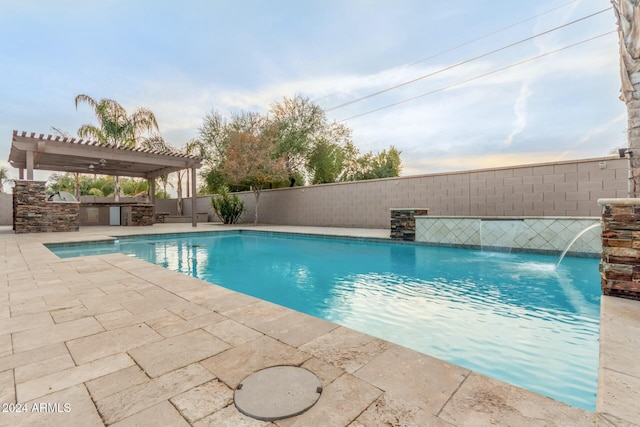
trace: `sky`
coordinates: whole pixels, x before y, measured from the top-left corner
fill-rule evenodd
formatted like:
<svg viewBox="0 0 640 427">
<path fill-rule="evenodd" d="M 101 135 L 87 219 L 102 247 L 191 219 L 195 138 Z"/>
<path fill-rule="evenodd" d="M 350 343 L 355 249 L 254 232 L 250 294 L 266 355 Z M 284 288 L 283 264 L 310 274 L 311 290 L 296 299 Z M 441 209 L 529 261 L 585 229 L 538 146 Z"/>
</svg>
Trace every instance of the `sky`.
<svg viewBox="0 0 640 427">
<path fill-rule="evenodd" d="M 139 107 L 150 108 L 156 115 L 163 138 L 178 148 L 196 136 L 206 114 L 215 110 L 225 116 L 242 111 L 267 113 L 270 104 L 297 94 L 308 97 L 324 108 L 330 121 L 343 122 L 353 130 L 353 143 L 363 152 L 384 150 L 392 145 L 401 151 L 403 176 L 605 156 L 626 144 L 626 108 L 620 97 L 618 39 L 614 12 L 609 0 L 477 0 L 464 2 L 411 0 L 193 0 L 174 1 L 140 0 L 0 0 L 0 166 L 8 167 L 10 178 L 18 178 L 18 171 L 7 163 L 13 130 L 51 134 L 54 127 L 75 135 L 82 124 L 97 122 L 86 103 L 75 109 L 74 100 L 77 94 L 114 99 L 130 112 Z M 48 173 L 36 171 L 35 179 L 47 179 Z"/>
</svg>

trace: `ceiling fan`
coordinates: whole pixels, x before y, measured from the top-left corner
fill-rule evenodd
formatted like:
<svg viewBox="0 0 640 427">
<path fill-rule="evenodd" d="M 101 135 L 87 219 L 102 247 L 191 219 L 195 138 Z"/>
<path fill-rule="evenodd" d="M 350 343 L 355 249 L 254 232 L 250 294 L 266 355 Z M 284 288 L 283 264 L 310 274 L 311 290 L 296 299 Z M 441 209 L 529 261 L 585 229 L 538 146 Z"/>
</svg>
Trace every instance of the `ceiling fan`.
<svg viewBox="0 0 640 427">
<path fill-rule="evenodd" d="M 99 163 L 98 167 L 102 167 L 106 166 L 107 161 L 105 160 L 107 159 L 100 159 L 98 163 Z M 88 169 L 93 170 L 95 169 L 95 165 L 92 163 L 90 163 L 88 167 Z"/>
</svg>

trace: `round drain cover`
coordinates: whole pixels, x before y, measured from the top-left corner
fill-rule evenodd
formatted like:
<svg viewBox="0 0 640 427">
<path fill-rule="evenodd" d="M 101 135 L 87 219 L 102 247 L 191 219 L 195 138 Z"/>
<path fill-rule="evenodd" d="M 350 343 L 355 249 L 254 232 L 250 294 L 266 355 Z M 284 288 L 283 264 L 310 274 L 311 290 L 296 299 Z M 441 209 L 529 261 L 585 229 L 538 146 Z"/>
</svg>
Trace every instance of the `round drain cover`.
<svg viewBox="0 0 640 427">
<path fill-rule="evenodd" d="M 248 416 L 260 420 L 271 421 L 290 417 L 301 414 L 313 406 L 319 398 L 322 391 L 321 383 L 318 377 L 306 369 L 292 366 L 275 366 L 258 371 L 244 379 L 234 393 L 234 399 L 235 405 L 239 411 Z"/>
</svg>

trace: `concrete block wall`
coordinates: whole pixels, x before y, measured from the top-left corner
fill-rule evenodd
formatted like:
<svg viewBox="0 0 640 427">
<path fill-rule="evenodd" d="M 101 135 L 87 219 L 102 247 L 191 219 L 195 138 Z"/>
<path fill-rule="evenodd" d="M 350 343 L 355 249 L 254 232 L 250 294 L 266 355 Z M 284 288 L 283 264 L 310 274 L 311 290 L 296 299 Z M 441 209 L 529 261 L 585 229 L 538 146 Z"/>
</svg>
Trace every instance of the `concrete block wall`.
<svg viewBox="0 0 640 427">
<path fill-rule="evenodd" d="M 12 208 L 13 199 L 12 194 L 0 194 L 0 225 L 13 225 L 13 206 Z"/>
<path fill-rule="evenodd" d="M 155 212 L 168 212 L 169 214 L 174 216 L 177 215 L 177 199 L 165 199 L 155 198 Z M 183 211 L 186 204 L 187 199 L 183 199 Z M 190 206 L 190 198 L 189 201 L 189 208 Z"/>
<path fill-rule="evenodd" d="M 263 191 L 260 198 L 259 219 L 261 223 L 296 225 L 379 228 L 389 228 L 389 208 L 429 207 L 429 215 L 442 216 L 564 216 L 587 217 L 600 216 L 600 208 L 597 203 L 598 198 L 627 197 L 627 160 L 613 157 L 571 161 L 405 177 Z M 243 222 L 252 222 L 255 203 L 252 192 L 238 193 L 245 203 L 246 211 L 242 218 Z"/>
<path fill-rule="evenodd" d="M 390 208 L 429 208 L 429 214 L 437 216 L 573 216 L 582 217 L 601 216 L 597 199 L 627 197 L 627 160 L 614 157 L 605 157 L 560 162 L 414 176 L 263 191 L 260 198 L 259 219 L 261 223 L 293 225 L 380 228 L 390 228 Z M 241 220 L 246 223 L 253 222 L 255 199 L 252 191 L 237 194 L 244 201 L 246 210 Z M 176 214 L 176 199 L 156 199 L 156 211 Z M 197 212 L 208 212 L 211 220 L 217 221 L 211 207 L 211 196 L 202 196 L 197 199 Z M 185 197 L 183 205 L 185 215 L 191 214 L 191 200 Z M 6 205 L 0 198 L 0 216 Z M 604 169 L 599 165 L 604 161 Z"/>
</svg>

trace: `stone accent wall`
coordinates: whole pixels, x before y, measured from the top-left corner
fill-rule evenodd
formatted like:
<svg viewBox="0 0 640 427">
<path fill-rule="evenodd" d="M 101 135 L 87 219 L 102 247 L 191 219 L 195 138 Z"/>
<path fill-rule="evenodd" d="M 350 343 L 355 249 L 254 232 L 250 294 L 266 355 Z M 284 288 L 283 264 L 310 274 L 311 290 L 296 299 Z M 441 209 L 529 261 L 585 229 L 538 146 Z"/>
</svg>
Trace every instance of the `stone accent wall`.
<svg viewBox="0 0 640 427">
<path fill-rule="evenodd" d="M 602 291 L 604 295 L 616 296 L 640 301 L 640 199 L 603 199 L 598 201 L 602 208 L 602 218 L 603 230 L 602 234 L 603 248 L 600 266 Z"/>
<path fill-rule="evenodd" d="M 50 232 L 79 231 L 79 202 L 47 201 L 45 190 L 46 181 L 34 181 L 16 180 L 13 192 L 13 226 L 15 233 Z"/>
<path fill-rule="evenodd" d="M 400 240 L 415 241 L 416 227 L 415 215 L 428 215 L 428 208 L 390 208 L 391 216 L 390 225 L 391 231 L 390 235 L 391 239 Z"/>
<path fill-rule="evenodd" d="M 130 223 L 127 225 L 134 226 L 150 226 L 154 224 L 154 205 L 150 204 L 139 204 L 127 207 L 131 209 L 130 216 Z"/>
</svg>

